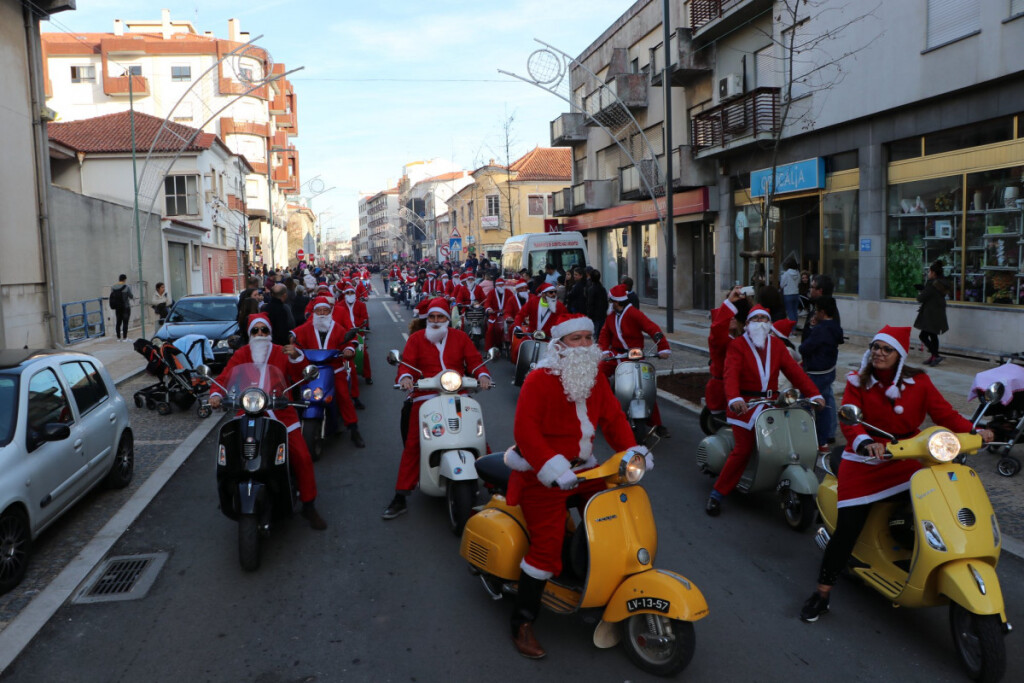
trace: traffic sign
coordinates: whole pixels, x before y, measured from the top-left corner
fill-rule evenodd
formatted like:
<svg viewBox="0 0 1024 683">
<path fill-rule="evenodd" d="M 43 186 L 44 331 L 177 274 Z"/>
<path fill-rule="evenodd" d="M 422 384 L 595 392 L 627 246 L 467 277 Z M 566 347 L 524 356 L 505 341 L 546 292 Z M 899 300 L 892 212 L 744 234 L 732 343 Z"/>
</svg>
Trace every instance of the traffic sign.
<svg viewBox="0 0 1024 683">
<path fill-rule="evenodd" d="M 304 261 L 305 259 L 305 253 L 303 249 L 298 249 L 296 252 L 296 257 L 298 261 Z"/>
<path fill-rule="evenodd" d="M 453 228 L 450 235 L 450 240 L 456 240 L 461 239 L 461 235 L 460 234 L 456 228 Z"/>
<path fill-rule="evenodd" d="M 450 252 L 449 248 L 445 246 L 441 246 L 440 249 L 440 253 L 443 257 L 447 257 L 448 256 Z"/>
<path fill-rule="evenodd" d="M 461 238 L 454 238 L 449 240 L 449 251 L 456 253 L 461 252 L 462 248 L 462 242 Z"/>
</svg>

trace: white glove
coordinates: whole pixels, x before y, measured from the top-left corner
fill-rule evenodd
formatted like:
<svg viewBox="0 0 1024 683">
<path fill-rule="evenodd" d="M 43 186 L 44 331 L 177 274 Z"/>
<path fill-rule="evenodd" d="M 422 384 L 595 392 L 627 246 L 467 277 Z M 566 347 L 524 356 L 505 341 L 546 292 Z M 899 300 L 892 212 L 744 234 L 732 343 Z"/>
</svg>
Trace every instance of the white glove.
<svg viewBox="0 0 1024 683">
<path fill-rule="evenodd" d="M 579 484 L 576 473 L 570 469 L 565 472 L 556 479 L 555 483 L 563 490 L 570 490 L 576 488 Z"/>
<path fill-rule="evenodd" d="M 665 359 L 669 357 L 670 355 L 670 351 L 668 350 L 663 350 L 658 352 L 658 353 L 659 358 Z"/>
</svg>

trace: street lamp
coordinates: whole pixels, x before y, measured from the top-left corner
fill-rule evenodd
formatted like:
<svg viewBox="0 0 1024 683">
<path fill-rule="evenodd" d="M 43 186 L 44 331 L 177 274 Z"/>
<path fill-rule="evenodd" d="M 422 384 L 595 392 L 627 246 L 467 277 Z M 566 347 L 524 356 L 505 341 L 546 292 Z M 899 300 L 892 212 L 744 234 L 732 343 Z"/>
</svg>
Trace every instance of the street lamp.
<svg viewBox="0 0 1024 683">
<path fill-rule="evenodd" d="M 273 182 L 272 177 L 273 153 L 279 152 L 290 151 L 286 148 L 277 146 L 272 146 L 268 137 L 267 150 L 267 169 L 268 191 L 268 219 L 270 230 L 270 239 L 271 267 L 276 268 L 274 227 L 273 206 Z"/>
</svg>

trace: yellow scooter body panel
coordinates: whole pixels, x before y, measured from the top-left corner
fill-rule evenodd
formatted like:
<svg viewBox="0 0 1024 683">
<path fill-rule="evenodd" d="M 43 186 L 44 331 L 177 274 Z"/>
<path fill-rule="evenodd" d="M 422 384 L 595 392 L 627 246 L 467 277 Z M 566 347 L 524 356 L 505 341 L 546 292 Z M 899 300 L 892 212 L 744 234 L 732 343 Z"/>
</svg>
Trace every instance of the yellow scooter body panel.
<svg viewBox="0 0 1024 683">
<path fill-rule="evenodd" d="M 461 538 L 460 555 L 472 565 L 486 573 L 502 579 L 518 580 L 520 573 L 520 562 L 527 552 L 529 545 L 525 522 L 519 506 L 510 506 L 502 496 L 493 496 L 485 508 L 467 521 Z"/>
<path fill-rule="evenodd" d="M 650 501 L 645 489 L 637 485 L 627 485 L 606 490 L 595 495 L 588 501 L 584 514 L 588 545 L 588 574 L 581 608 L 605 606 L 613 594 L 622 584 L 625 577 L 652 569 L 657 550 L 657 533 Z M 647 550 L 647 563 L 643 565 L 638 557 L 642 548 Z"/>
<path fill-rule="evenodd" d="M 672 619 L 687 621 L 695 621 L 707 616 L 709 611 L 706 600 L 700 590 L 685 577 L 667 570 L 650 569 L 641 573 L 630 576 L 624 580 L 611 597 L 602 616 L 602 621 L 612 623 L 622 621 L 635 614 L 648 613 L 662 615 Z"/>
<path fill-rule="evenodd" d="M 938 593 L 947 597 L 973 614 L 986 615 L 999 615 L 1002 622 L 1006 624 L 1007 618 L 1001 588 L 994 566 L 981 560 L 962 559 L 948 562 L 938 569 L 935 583 Z M 985 592 L 981 593 L 983 585 Z"/>
</svg>

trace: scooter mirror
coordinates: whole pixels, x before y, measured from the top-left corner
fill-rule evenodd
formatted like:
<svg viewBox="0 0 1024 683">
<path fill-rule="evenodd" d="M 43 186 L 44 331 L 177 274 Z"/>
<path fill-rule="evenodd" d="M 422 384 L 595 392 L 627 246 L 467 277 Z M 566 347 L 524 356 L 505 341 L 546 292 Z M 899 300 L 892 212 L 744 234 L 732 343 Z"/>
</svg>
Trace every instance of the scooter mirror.
<svg viewBox="0 0 1024 683">
<path fill-rule="evenodd" d="M 388 352 L 386 359 L 388 364 L 393 365 L 397 365 L 400 360 L 400 353 L 397 349 L 393 349 Z"/>
<path fill-rule="evenodd" d="M 488 362 L 492 361 L 498 357 L 499 353 L 499 349 L 496 347 L 491 347 L 487 353 L 486 359 Z"/>
<path fill-rule="evenodd" d="M 205 380 L 211 379 L 211 370 L 209 366 L 204 364 L 201 364 L 196 368 L 196 372 L 199 377 Z"/>
<path fill-rule="evenodd" d="M 1001 400 L 1004 394 L 1005 388 L 1001 382 L 995 382 L 986 389 L 984 393 L 984 396 L 986 403 L 992 403 Z"/>
<path fill-rule="evenodd" d="M 844 404 L 839 408 L 838 413 L 839 420 L 845 424 L 851 425 L 861 423 L 863 419 L 863 414 L 861 408 L 858 406 L 850 404 Z"/>
<path fill-rule="evenodd" d="M 304 367 L 303 372 L 303 376 L 304 380 L 308 382 L 316 379 L 319 375 L 319 369 L 314 365 L 311 364 Z"/>
</svg>

